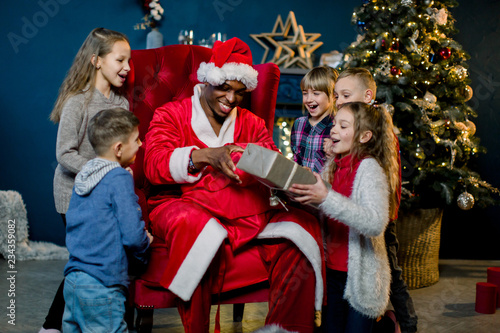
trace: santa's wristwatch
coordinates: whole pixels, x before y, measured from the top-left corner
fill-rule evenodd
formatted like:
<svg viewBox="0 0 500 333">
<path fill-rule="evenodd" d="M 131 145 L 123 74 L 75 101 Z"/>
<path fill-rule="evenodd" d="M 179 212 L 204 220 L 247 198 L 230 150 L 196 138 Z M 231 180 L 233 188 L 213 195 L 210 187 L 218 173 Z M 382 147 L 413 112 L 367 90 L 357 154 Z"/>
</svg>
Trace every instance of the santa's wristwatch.
<svg viewBox="0 0 500 333">
<path fill-rule="evenodd" d="M 200 172 L 199 171 L 198 167 L 197 169 L 192 159 L 192 157 L 190 154 L 188 165 L 188 173 L 190 174 L 194 174 L 198 172 Z"/>
</svg>

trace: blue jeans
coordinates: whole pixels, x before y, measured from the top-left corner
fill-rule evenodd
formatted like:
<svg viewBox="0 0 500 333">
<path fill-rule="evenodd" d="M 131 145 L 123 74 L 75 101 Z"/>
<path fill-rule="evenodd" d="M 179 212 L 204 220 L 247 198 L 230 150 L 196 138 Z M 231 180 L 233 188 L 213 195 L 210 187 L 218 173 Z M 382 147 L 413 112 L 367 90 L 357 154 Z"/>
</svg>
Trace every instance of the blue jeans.
<svg viewBox="0 0 500 333">
<path fill-rule="evenodd" d="M 97 333 L 108 332 L 128 332 L 127 325 L 124 319 L 125 312 L 126 288 L 120 285 L 106 287 L 102 283 L 86 273 L 81 271 L 75 271 L 68 274 L 65 279 L 64 288 L 64 298 L 66 303 L 63 318 L 63 332 L 67 333 L 80 332 L 93 332 Z"/>
<path fill-rule="evenodd" d="M 350 306 L 347 300 L 344 299 L 344 292 L 348 273 L 334 270 L 327 269 L 326 275 L 327 279 L 327 305 L 324 314 L 325 333 L 368 333 L 372 332 L 373 327 L 375 320 L 368 317 L 362 314 Z"/>
</svg>

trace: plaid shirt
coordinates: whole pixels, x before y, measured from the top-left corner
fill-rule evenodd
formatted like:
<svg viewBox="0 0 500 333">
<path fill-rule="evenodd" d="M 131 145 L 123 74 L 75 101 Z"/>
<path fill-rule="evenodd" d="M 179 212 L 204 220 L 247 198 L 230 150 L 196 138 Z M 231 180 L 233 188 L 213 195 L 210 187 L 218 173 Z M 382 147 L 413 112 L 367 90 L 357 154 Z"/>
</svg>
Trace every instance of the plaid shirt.
<svg viewBox="0 0 500 333">
<path fill-rule="evenodd" d="M 323 148 L 323 139 L 330 137 L 330 131 L 332 127 L 332 119 L 329 115 L 314 126 L 311 126 L 308 120 L 309 116 L 304 116 L 296 119 L 292 128 L 291 137 L 291 147 L 294 155 L 293 158 L 299 165 L 308 167 L 315 172 L 320 173 L 325 162 L 326 158 Z"/>
</svg>

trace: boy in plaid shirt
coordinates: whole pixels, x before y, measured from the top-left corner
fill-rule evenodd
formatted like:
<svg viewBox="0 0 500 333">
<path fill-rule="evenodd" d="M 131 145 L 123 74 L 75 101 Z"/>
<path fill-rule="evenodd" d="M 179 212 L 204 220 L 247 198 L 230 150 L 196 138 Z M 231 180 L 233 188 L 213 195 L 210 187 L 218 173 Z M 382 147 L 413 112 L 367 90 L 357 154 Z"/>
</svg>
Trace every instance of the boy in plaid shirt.
<svg viewBox="0 0 500 333">
<path fill-rule="evenodd" d="M 291 137 L 291 147 L 294 155 L 293 158 L 295 162 L 302 166 L 310 168 L 314 172 L 320 173 L 326 159 L 323 147 L 324 138 L 329 138 L 332 125 L 332 119 L 335 110 L 334 87 L 338 74 L 335 69 L 326 66 L 324 67 L 317 67 L 308 72 L 301 81 L 301 88 L 303 95 L 303 103 L 308 112 L 307 116 L 300 117 L 296 119 L 292 128 Z"/>
</svg>

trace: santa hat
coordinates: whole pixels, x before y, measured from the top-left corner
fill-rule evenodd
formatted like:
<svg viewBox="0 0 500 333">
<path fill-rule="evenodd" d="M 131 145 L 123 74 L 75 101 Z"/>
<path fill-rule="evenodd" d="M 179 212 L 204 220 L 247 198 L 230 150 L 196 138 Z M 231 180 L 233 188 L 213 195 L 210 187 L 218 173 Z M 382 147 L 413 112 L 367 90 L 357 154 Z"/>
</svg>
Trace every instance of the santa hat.
<svg viewBox="0 0 500 333">
<path fill-rule="evenodd" d="M 227 80 L 234 80 L 239 81 L 245 85 L 250 92 L 256 88 L 258 81 L 257 79 L 258 73 L 252 66 L 252 56 L 249 48 L 247 44 L 237 38 L 232 38 L 225 42 L 216 41 L 213 47 L 211 59 L 208 63 L 202 62 L 197 72 L 198 81 L 203 82 L 207 82 L 215 86 L 221 85 Z"/>
</svg>

